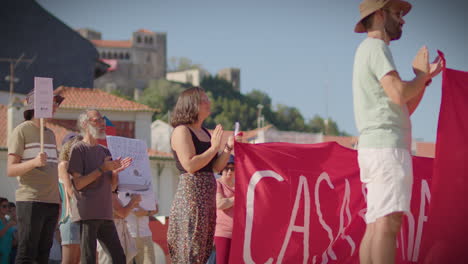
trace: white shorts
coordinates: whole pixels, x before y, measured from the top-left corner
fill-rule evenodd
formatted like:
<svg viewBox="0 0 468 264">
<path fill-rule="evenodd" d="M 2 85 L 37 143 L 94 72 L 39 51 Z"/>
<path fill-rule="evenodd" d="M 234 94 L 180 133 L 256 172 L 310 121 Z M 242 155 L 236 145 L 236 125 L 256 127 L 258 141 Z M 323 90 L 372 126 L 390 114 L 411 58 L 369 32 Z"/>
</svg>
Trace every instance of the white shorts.
<svg viewBox="0 0 468 264">
<path fill-rule="evenodd" d="M 362 182 L 365 183 L 367 190 L 367 202 L 366 223 L 373 223 L 379 218 L 395 212 L 409 212 L 412 190 L 413 179 L 412 158 L 408 150 L 400 148 L 364 148 L 358 150 L 358 162 L 360 169 L 360 177 Z"/>
</svg>

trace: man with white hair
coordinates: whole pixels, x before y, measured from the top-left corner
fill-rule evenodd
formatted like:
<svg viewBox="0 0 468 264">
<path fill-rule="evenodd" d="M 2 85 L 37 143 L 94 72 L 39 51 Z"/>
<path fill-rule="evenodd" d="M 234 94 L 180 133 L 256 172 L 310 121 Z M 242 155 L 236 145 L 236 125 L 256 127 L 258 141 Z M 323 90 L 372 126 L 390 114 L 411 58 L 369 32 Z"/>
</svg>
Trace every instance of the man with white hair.
<svg viewBox="0 0 468 264">
<path fill-rule="evenodd" d="M 98 239 L 105 250 L 112 258 L 112 263 L 125 263 L 125 255 L 123 250 L 113 221 L 112 192 L 117 187 L 118 179 L 118 173 L 128 167 L 131 163 L 131 158 L 111 160 L 111 154 L 107 148 L 98 144 L 98 139 L 105 139 L 105 120 L 97 110 L 87 110 L 78 117 L 78 126 L 83 136 L 83 140 L 76 143 L 71 152 L 68 171 L 72 176 L 73 185 L 77 192 L 76 203 L 71 205 L 73 221 L 79 221 L 81 226 L 81 263 L 86 264 L 96 264 L 96 250 L 97 244 L 96 239 Z"/>
</svg>

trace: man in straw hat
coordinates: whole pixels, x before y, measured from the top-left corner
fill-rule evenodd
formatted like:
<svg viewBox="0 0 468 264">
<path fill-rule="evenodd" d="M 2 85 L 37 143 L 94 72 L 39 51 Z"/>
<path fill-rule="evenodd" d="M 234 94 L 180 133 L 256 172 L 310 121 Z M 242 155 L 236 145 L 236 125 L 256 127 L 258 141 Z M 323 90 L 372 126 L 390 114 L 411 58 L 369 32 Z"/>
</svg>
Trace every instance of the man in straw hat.
<svg viewBox="0 0 468 264">
<path fill-rule="evenodd" d="M 44 152 L 41 152 L 40 141 L 40 120 L 34 116 L 34 90 L 27 95 L 24 114 L 25 121 L 16 127 L 8 139 L 7 176 L 18 178 L 18 187 L 15 195 L 17 204 L 18 234 L 18 243 L 16 263 L 47 263 L 59 214 L 59 207 L 60 201 L 58 185 L 57 158 L 56 139 L 52 130 L 44 128 Z M 53 99 L 53 115 L 64 98 L 56 94 Z"/>
<path fill-rule="evenodd" d="M 423 46 L 417 53 L 413 63 L 414 79 L 403 82 L 397 72 L 389 46 L 390 42 L 399 39 L 402 34 L 402 28 L 405 22 L 403 18 L 411 9 L 411 4 L 402 0 L 363 0 L 360 5 L 360 19 L 354 28 L 356 33 L 367 33 L 367 37 L 356 50 L 353 75 L 353 95 L 356 124 L 360 134 L 359 138 L 358 157 L 361 181 L 367 185 L 367 210 L 365 218 L 367 226 L 360 248 L 360 263 L 395 263 L 396 240 L 401 224 L 403 212 L 409 212 L 413 179 L 412 175 L 411 144 L 411 125 L 409 116 L 414 112 L 432 78 L 441 72 L 442 63 L 439 57 L 430 65 L 427 47 Z"/>
</svg>

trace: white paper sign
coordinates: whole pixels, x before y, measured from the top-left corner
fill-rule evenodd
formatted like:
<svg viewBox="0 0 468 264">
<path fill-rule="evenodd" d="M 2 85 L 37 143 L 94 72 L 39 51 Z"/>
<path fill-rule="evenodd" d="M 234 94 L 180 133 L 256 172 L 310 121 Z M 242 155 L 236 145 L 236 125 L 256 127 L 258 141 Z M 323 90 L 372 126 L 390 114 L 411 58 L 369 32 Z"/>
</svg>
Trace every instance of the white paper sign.
<svg viewBox="0 0 468 264">
<path fill-rule="evenodd" d="M 35 118 L 52 118 L 53 102 L 53 78 L 34 77 L 34 114 Z"/>
<path fill-rule="evenodd" d="M 239 134 L 240 126 L 239 122 L 235 122 L 235 125 L 234 136 L 237 136 Z"/>
<path fill-rule="evenodd" d="M 111 153 L 113 159 L 131 157 L 133 160 L 130 166 L 119 174 L 119 182 L 118 186 L 119 192 L 137 193 L 142 195 L 142 201 L 139 205 L 147 209 L 152 211 L 155 207 L 154 203 L 155 199 L 152 182 L 152 176 L 147 150 L 147 146 L 145 142 L 141 140 L 114 136 L 107 136 L 106 138 L 108 147 Z"/>
</svg>

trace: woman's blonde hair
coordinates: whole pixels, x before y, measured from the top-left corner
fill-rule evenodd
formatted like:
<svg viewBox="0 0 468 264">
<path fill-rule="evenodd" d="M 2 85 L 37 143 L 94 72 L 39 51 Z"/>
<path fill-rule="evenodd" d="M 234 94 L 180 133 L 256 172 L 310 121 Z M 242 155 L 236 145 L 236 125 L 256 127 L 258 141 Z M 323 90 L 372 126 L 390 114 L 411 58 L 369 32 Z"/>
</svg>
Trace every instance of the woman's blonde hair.
<svg viewBox="0 0 468 264">
<path fill-rule="evenodd" d="M 70 154 L 71 150 L 73 147 L 77 142 L 82 140 L 84 138 L 80 135 L 77 135 L 72 139 L 68 141 L 64 144 L 62 145 L 62 149 L 59 156 L 59 160 L 62 161 L 69 161 L 70 157 Z"/>
</svg>

